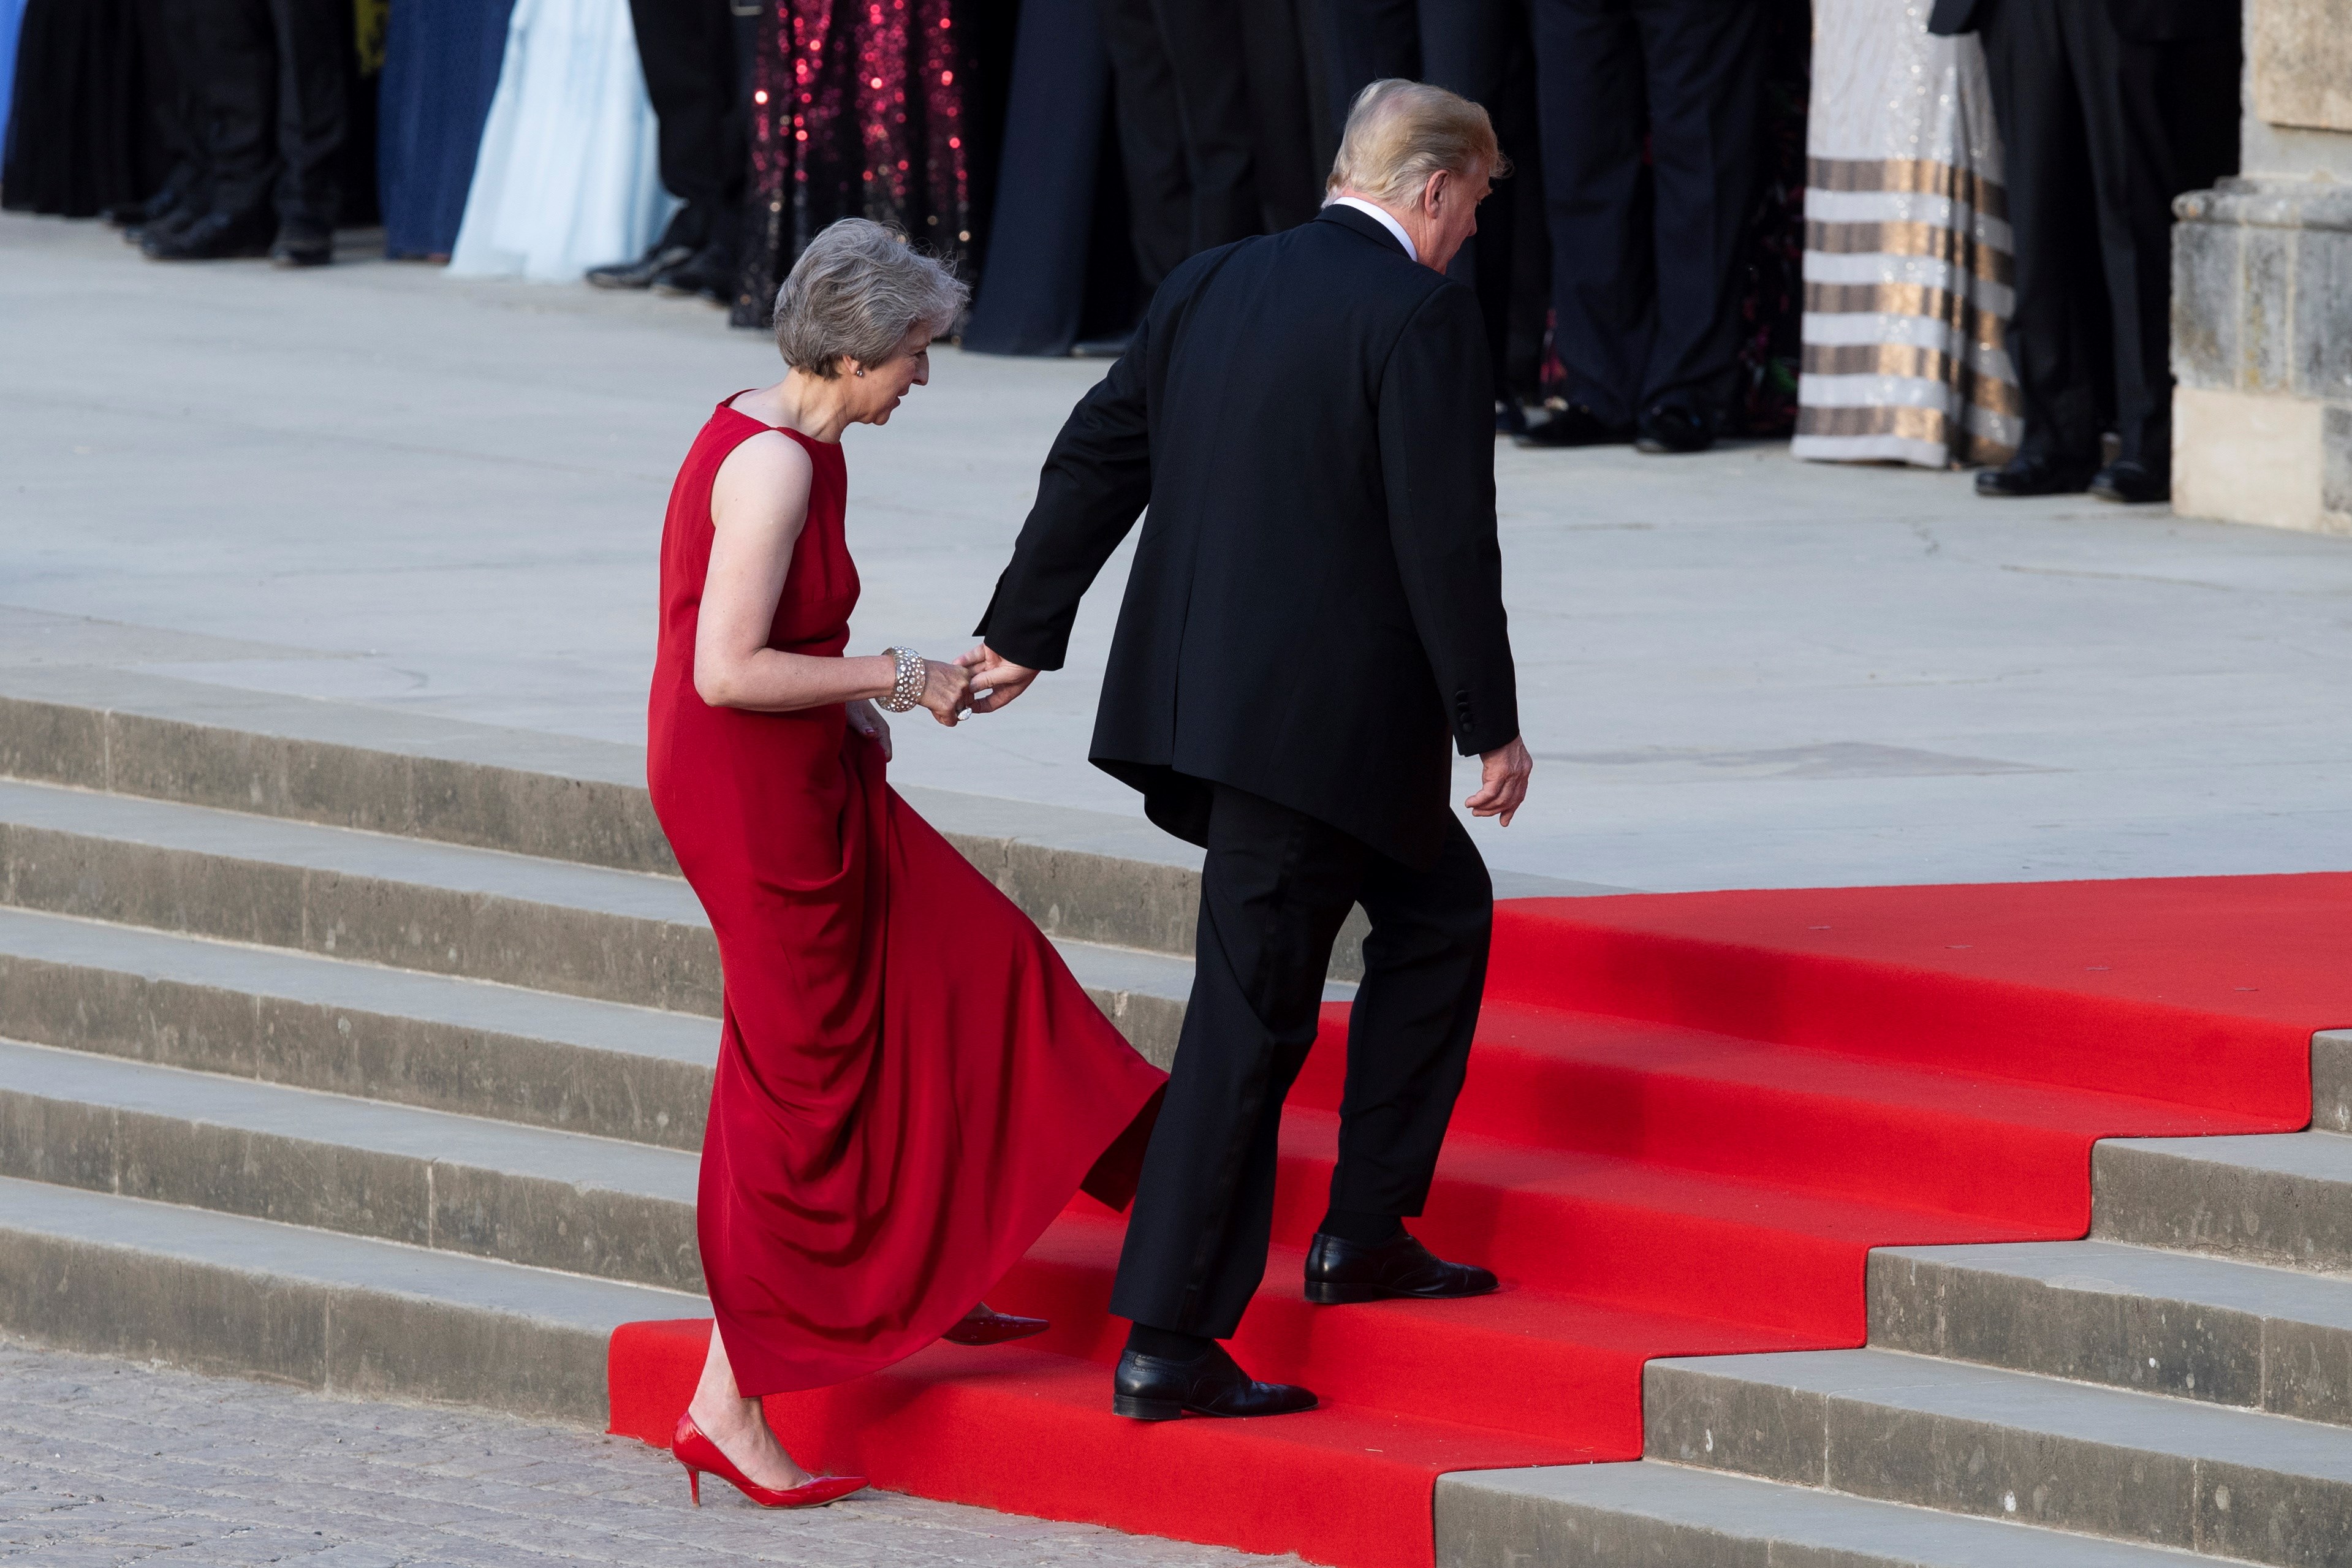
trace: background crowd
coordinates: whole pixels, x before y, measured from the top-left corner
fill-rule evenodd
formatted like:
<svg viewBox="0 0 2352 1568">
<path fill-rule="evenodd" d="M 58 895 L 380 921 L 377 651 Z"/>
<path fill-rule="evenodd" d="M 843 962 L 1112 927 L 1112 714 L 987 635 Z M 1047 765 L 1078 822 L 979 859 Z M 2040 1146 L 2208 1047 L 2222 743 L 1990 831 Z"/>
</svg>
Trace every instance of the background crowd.
<svg viewBox="0 0 2352 1568">
<path fill-rule="evenodd" d="M 760 327 L 778 282 L 814 235 L 845 214 L 892 222 L 975 283 L 963 346 L 1004 354 L 1114 353 L 1160 279 L 1192 253 L 1312 218 L 1352 94 L 1380 76 L 1419 77 L 1484 104 L 1512 164 L 1453 271 L 1477 289 L 1493 358 L 1497 428 L 1535 447 L 1633 442 L 1652 452 L 1698 450 L 1719 434 L 1788 435 L 1811 459 L 1989 465 L 1978 486 L 1989 496 L 2090 489 L 2117 500 L 2161 499 L 2168 485 L 2169 199 L 2235 170 L 2239 0 L 0 0 L 0 86 L 8 126 L 0 205 L 114 221 L 158 261 L 268 254 L 287 267 L 330 261 L 333 229 L 382 224 L 386 255 L 446 262 L 451 271 L 697 295 Z"/>
</svg>

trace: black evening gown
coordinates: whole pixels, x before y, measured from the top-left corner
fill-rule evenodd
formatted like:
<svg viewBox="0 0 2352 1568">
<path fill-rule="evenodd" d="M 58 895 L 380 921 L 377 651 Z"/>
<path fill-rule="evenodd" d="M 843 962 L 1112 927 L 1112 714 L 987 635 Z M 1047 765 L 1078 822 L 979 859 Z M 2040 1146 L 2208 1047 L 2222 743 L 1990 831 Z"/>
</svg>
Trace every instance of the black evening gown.
<svg viewBox="0 0 2352 1568">
<path fill-rule="evenodd" d="M 380 85 L 377 173 L 387 256 L 446 258 L 461 222 L 485 124 L 503 60 L 513 0 L 402 0 L 392 13 Z"/>
<path fill-rule="evenodd" d="M 161 158 L 145 94 L 136 0 L 27 0 L 17 42 L 5 165 L 0 168 L 0 205 L 9 210 L 85 218 L 142 200 L 162 179 Z"/>
</svg>

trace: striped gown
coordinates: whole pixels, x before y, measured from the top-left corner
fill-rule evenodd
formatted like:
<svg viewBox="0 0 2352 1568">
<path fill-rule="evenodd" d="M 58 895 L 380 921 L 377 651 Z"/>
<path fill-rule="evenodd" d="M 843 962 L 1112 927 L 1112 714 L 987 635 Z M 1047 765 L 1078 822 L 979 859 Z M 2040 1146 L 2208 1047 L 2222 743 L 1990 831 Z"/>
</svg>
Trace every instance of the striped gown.
<svg viewBox="0 0 2352 1568">
<path fill-rule="evenodd" d="M 1894 461 L 1928 467 L 2007 462 L 2022 431 L 2019 391 L 2002 335 L 2012 303 L 2011 235 L 2001 179 L 2001 147 L 1977 37 L 1937 37 L 1925 31 L 1932 0 L 1816 0 L 1811 104 L 1809 117 L 1801 363 L 1794 455 L 1821 461 Z"/>
</svg>

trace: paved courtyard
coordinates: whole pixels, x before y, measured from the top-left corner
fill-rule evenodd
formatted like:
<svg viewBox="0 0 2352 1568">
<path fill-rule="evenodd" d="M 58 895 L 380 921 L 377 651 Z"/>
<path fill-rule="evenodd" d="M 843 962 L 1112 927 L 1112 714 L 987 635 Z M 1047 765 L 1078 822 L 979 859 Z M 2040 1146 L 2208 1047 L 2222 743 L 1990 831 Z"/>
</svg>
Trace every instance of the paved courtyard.
<svg viewBox="0 0 2352 1568">
<path fill-rule="evenodd" d="M 682 1471 L 667 1456 L 634 1441 L 474 1412 L 346 1400 L 110 1359 L 50 1351 L 0 1338 L 0 1559 L 44 1568 L 244 1568 L 273 1563 L 316 1568 L 535 1568 L 562 1562 L 666 1568 L 775 1564 L 814 1568 L 1275 1568 L 1297 1563 L 873 1492 L 808 1512 L 765 1513 L 712 1480 L 700 1511 L 690 1508 Z"/>
<path fill-rule="evenodd" d="M 1980 502 L 1964 475 L 1813 467 L 1752 444 L 1693 458 L 1497 450 L 1507 590 L 1538 777 L 1517 824 L 1477 831 L 1497 866 L 1593 883 L 1649 889 L 2352 869 L 2352 541 L 2192 521 L 2090 501 Z M 0 660 L 121 664 L 188 678 L 634 742 L 640 737 L 661 507 L 683 449 L 716 399 L 777 373 L 772 347 L 697 303 L 450 277 L 421 266 L 366 261 L 292 276 L 258 265 L 154 266 L 96 226 L 8 215 L 0 235 Z M 854 644 L 960 652 L 1020 523 L 1051 434 L 1100 363 L 992 360 L 949 349 L 891 427 L 850 434 L 851 530 L 867 587 Z M 899 777 L 943 788 L 1136 814 L 1136 800 L 1082 759 L 1123 556 L 1083 616 L 1070 667 L 1006 714 L 953 730 L 902 724 Z"/>
</svg>

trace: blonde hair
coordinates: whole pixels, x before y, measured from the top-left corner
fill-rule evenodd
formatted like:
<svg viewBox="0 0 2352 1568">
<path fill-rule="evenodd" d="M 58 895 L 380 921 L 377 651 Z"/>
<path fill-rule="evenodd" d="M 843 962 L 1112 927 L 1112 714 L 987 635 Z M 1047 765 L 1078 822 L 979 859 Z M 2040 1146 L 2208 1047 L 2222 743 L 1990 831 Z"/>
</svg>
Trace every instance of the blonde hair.
<svg viewBox="0 0 2352 1568">
<path fill-rule="evenodd" d="M 884 362 L 912 329 L 924 326 L 935 339 L 950 330 L 963 309 L 970 291 L 948 265 L 914 248 L 901 231 L 862 218 L 844 218 L 827 226 L 808 244 L 780 288 L 773 306 L 774 336 L 786 364 L 828 381 L 838 375 L 844 358 L 867 367 Z"/>
<path fill-rule="evenodd" d="M 1482 167 L 1489 179 L 1499 179 L 1510 172 L 1485 108 L 1442 88 L 1402 78 L 1385 78 L 1370 83 L 1354 99 L 1327 186 L 1332 191 L 1351 190 L 1388 204 L 1414 205 L 1431 175 L 1442 169 L 1465 178 Z"/>
</svg>

